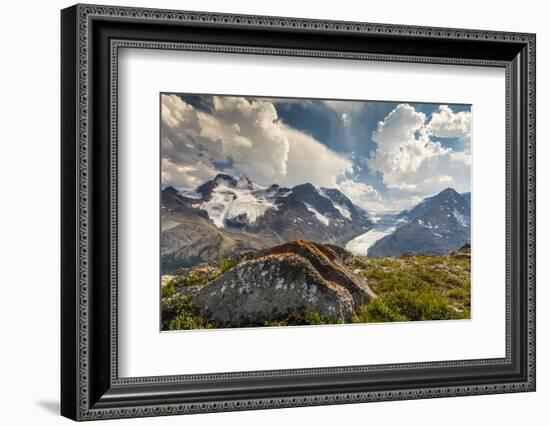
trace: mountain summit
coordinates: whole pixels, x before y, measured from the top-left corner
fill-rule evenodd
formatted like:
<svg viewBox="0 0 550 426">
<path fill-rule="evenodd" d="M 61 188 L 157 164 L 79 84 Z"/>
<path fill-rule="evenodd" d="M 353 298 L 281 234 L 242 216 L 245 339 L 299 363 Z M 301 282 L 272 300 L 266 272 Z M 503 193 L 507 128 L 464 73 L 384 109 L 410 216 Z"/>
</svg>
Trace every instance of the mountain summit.
<svg viewBox="0 0 550 426">
<path fill-rule="evenodd" d="M 307 183 L 288 188 L 277 185 L 262 186 L 245 177 L 237 177 L 226 174 L 219 174 L 192 191 L 175 189 L 169 186 L 163 190 L 161 212 L 163 229 L 162 242 L 163 272 L 167 272 L 178 268 L 240 252 L 265 248 L 295 239 L 303 239 L 315 242 L 343 245 L 349 240 L 371 228 L 372 224 L 366 211 L 355 205 L 342 192 L 334 188 L 319 188 Z M 196 245 L 202 249 L 196 250 Z"/>
<path fill-rule="evenodd" d="M 451 188 L 447 188 L 436 195 L 425 199 L 413 208 L 400 214 L 401 218 L 407 220 L 406 224 L 391 234 L 379 240 L 370 248 L 368 253 L 369 257 L 398 256 L 408 252 L 441 255 L 470 243 L 470 205 L 469 200 Z"/>
<path fill-rule="evenodd" d="M 400 217 L 404 217 L 407 221 L 411 221 L 427 212 L 434 207 L 444 206 L 452 209 L 456 209 L 461 215 L 470 215 L 469 197 L 467 198 L 451 188 L 447 188 L 434 196 L 426 198 L 410 210 L 407 210 L 400 213 Z"/>
</svg>

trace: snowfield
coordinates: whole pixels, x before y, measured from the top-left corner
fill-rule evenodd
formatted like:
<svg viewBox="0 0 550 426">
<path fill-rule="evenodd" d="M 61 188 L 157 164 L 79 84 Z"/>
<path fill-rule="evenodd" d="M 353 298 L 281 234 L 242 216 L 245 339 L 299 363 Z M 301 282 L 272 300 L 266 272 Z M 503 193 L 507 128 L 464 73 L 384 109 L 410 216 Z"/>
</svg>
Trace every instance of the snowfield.
<svg viewBox="0 0 550 426">
<path fill-rule="evenodd" d="M 351 240 L 346 244 L 345 249 L 356 255 L 366 256 L 370 247 L 377 241 L 385 236 L 390 234 L 395 231 L 395 227 L 389 227 L 391 228 L 377 229 L 372 229 L 363 234 L 360 235 Z"/>
<path fill-rule="evenodd" d="M 333 202 L 333 205 L 339 212 L 343 217 L 349 220 L 352 220 L 351 213 L 347 207 L 341 204 L 339 204 L 335 202 Z"/>
<path fill-rule="evenodd" d="M 316 219 L 324 225 L 327 226 L 329 225 L 330 221 L 327 217 L 322 214 L 311 205 L 307 203 L 304 203 L 307 209 L 315 215 Z"/>
<path fill-rule="evenodd" d="M 469 224 L 469 218 L 466 216 L 462 214 L 455 209 L 454 208 L 453 213 L 454 215 L 457 220 L 463 227 L 467 227 Z"/>
<path fill-rule="evenodd" d="M 252 224 L 268 210 L 277 208 L 273 199 L 269 197 L 270 193 L 264 191 L 264 187 L 255 187 L 254 189 L 242 188 L 233 188 L 223 184 L 219 184 L 212 193 L 209 201 L 203 203 L 200 208 L 207 211 L 210 218 L 215 225 L 219 228 L 224 228 L 226 219 L 232 219 L 244 214 L 247 218 L 247 223 Z M 258 194 L 262 191 L 262 195 Z"/>
</svg>

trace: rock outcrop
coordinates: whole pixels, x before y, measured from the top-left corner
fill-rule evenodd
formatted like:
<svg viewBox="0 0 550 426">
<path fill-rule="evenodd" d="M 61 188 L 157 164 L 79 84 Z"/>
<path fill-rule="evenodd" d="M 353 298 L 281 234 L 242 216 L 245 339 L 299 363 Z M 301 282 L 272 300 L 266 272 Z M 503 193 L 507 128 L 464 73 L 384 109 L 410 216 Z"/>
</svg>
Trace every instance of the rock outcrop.
<svg viewBox="0 0 550 426">
<path fill-rule="evenodd" d="M 338 247 L 298 240 L 252 254 L 242 262 L 195 293 L 192 298 L 193 303 L 203 314 L 212 316 L 217 321 L 236 325 L 257 324 L 270 320 L 293 310 L 304 309 L 308 311 L 315 311 L 327 318 L 349 321 L 354 309 L 362 303 L 366 303 L 375 296 L 363 278 L 353 275 L 346 266 L 351 257 L 346 251 Z"/>
<path fill-rule="evenodd" d="M 458 250 L 450 253 L 450 256 L 454 257 L 465 258 L 471 258 L 471 246 L 470 244 L 466 244 L 463 246 Z"/>
</svg>

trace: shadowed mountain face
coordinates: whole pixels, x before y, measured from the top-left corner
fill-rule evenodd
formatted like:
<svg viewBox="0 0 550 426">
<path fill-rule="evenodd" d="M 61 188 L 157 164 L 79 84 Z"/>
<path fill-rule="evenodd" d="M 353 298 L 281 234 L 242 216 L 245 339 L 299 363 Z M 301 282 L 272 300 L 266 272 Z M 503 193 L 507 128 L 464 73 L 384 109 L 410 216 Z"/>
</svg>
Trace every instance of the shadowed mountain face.
<svg viewBox="0 0 550 426">
<path fill-rule="evenodd" d="M 470 207 L 471 207 L 471 192 L 465 192 L 460 194 L 467 202 Z"/>
<path fill-rule="evenodd" d="M 470 200 L 469 193 L 460 194 L 451 188 L 447 188 L 436 195 L 425 199 L 411 209 L 401 212 L 398 216 L 405 218 L 409 223 L 434 208 L 438 208 L 442 206 L 457 210 L 461 214 L 470 216 Z"/>
<path fill-rule="evenodd" d="M 162 268 L 164 275 L 180 267 L 184 267 L 238 253 L 267 248 L 293 239 L 306 239 L 310 241 L 337 244 L 342 246 L 351 239 L 367 231 L 372 225 L 366 212 L 352 203 L 343 193 L 336 189 L 318 188 L 308 183 L 289 188 L 281 187 L 277 185 L 261 186 L 243 177 L 235 177 L 225 174 L 219 174 L 212 180 L 206 182 L 193 191 L 179 191 L 171 187 L 165 188 L 162 192 L 161 218 L 162 226 L 161 246 Z"/>
<path fill-rule="evenodd" d="M 386 236 L 378 241 L 369 249 L 368 257 L 398 256 L 410 252 L 439 255 L 455 250 L 470 242 L 470 200 L 449 187 L 435 196 L 427 198 L 412 209 L 401 213 L 401 217 L 407 219 L 407 224 L 399 228 L 391 234 Z"/>
</svg>

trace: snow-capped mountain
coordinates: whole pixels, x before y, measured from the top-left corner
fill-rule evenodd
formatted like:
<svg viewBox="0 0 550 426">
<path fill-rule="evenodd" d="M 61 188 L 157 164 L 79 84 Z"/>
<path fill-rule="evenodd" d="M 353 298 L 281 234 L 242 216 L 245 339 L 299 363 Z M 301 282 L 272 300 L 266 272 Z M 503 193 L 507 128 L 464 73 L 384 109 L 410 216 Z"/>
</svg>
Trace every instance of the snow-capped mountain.
<svg viewBox="0 0 550 426">
<path fill-rule="evenodd" d="M 219 174 L 213 179 L 203 184 L 193 191 L 178 191 L 171 187 L 166 188 L 164 192 L 177 195 L 182 203 L 191 207 L 205 211 L 213 224 L 219 228 L 240 228 L 245 227 L 249 230 L 265 226 L 274 220 L 271 216 L 275 213 L 280 216 L 286 214 L 291 210 L 300 213 L 294 222 L 302 222 L 314 226 L 334 227 L 341 228 L 354 223 L 367 227 L 371 224 L 365 211 L 356 206 L 342 193 L 338 190 L 333 188 L 318 188 L 308 183 L 298 185 L 292 188 L 286 188 L 274 184 L 270 186 L 261 186 L 244 177 L 235 177 L 225 174 Z M 170 204 L 163 205 L 163 211 L 170 211 L 174 207 Z"/>
<path fill-rule="evenodd" d="M 219 174 L 212 180 L 205 183 L 196 189 L 196 194 L 200 195 L 198 207 L 207 212 L 208 216 L 217 227 L 222 228 L 229 226 L 239 227 L 246 225 L 254 225 L 259 217 L 263 216 L 268 209 L 277 209 L 278 197 L 285 197 L 285 190 L 276 186 L 263 187 L 254 183 L 246 178 L 237 178 L 224 174 Z"/>
<path fill-rule="evenodd" d="M 403 211 L 398 216 L 405 219 L 409 222 L 422 215 L 433 208 L 443 206 L 448 207 L 452 210 L 456 210 L 463 215 L 470 215 L 470 210 L 469 193 L 460 194 L 450 187 L 433 196 L 426 198 L 411 209 Z"/>
<path fill-rule="evenodd" d="M 409 251 L 430 254 L 442 254 L 459 248 L 470 241 L 470 212 L 469 193 L 462 195 L 450 188 L 424 200 L 409 210 L 391 216 L 387 224 L 386 216 L 376 224 L 365 210 L 354 204 L 346 195 L 334 188 L 319 188 L 307 183 L 288 188 L 277 185 L 263 186 L 253 182 L 247 178 L 218 174 L 215 178 L 204 183 L 193 190 L 178 190 L 169 186 L 163 190 L 161 211 L 162 219 L 161 253 L 164 273 L 186 266 L 238 253 L 264 249 L 289 241 L 300 239 L 316 242 L 334 244 L 347 248 L 356 254 L 372 257 L 387 256 L 399 256 Z"/>
<path fill-rule="evenodd" d="M 411 209 L 400 214 L 400 219 L 406 219 L 407 223 L 403 226 L 398 228 L 392 233 L 380 239 L 371 246 L 368 252 L 368 257 L 399 256 L 408 252 L 412 252 L 439 255 L 455 250 L 470 242 L 470 206 L 469 199 L 458 193 L 454 189 L 448 188 L 434 196 L 427 198 Z"/>
<path fill-rule="evenodd" d="M 236 177 L 219 173 L 215 178 L 204 183 L 194 190 L 177 190 L 169 186 L 163 190 L 161 211 L 163 228 L 162 243 L 162 253 L 166 268 L 171 269 L 191 263 L 206 260 L 235 252 L 268 247 L 283 242 L 298 239 L 343 245 L 351 239 L 367 231 L 372 225 L 365 211 L 352 203 L 343 193 L 333 188 L 318 188 L 308 183 L 289 188 L 276 185 L 261 186 L 244 177 Z M 192 249 L 195 244 L 203 248 L 199 251 Z M 211 244 L 204 243 L 212 238 Z"/>
</svg>

